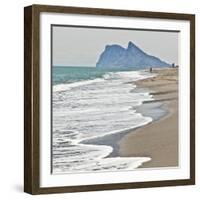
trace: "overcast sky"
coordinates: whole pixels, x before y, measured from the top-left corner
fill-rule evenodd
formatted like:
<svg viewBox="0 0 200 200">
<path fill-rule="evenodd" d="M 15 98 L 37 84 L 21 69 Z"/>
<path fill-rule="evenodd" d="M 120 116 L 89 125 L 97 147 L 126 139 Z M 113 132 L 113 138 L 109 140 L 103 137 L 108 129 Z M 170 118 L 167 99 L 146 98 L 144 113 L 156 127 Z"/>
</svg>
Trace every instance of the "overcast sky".
<svg viewBox="0 0 200 200">
<path fill-rule="evenodd" d="M 141 30 L 121 30 L 86 28 L 75 27 L 71 27 L 53 26 L 53 66 L 95 66 L 101 53 L 104 51 L 106 45 L 118 44 L 126 48 L 129 41 L 131 41 L 144 51 L 149 54 L 158 57 L 163 60 L 169 63 L 174 63 L 178 64 L 178 32 L 145 31 Z"/>
</svg>

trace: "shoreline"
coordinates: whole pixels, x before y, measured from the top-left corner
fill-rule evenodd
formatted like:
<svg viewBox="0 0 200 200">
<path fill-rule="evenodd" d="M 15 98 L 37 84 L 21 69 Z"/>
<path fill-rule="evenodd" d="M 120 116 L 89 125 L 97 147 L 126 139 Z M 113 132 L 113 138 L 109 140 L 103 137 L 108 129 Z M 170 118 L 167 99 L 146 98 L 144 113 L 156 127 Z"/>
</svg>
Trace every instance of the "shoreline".
<svg viewBox="0 0 200 200">
<path fill-rule="evenodd" d="M 106 158 L 119 157 L 147 157 L 151 158 L 151 160 L 142 164 L 139 168 L 169 167 L 178 167 L 178 77 L 178 68 L 165 68 L 163 69 L 154 69 L 153 73 L 155 72 L 157 76 L 135 81 L 132 83 L 136 84 L 136 88 L 132 91 L 137 92 L 143 92 L 145 91 L 152 95 L 154 100 L 150 101 L 144 101 L 142 105 L 138 107 L 133 107 L 136 111 L 147 117 L 151 117 L 153 121 L 143 126 L 127 130 L 121 132 L 87 140 L 82 141 L 81 144 L 104 145 L 113 147 L 113 152 L 109 154 Z"/>
<path fill-rule="evenodd" d="M 149 90 L 151 95 L 153 95 L 154 100 L 149 102 L 143 102 L 143 106 L 137 108 L 137 112 L 139 112 L 144 115 L 149 116 L 153 118 L 152 122 L 144 126 L 140 127 L 125 134 L 118 140 L 119 152 L 118 152 L 120 157 L 150 157 L 151 160 L 142 164 L 139 168 L 160 167 L 173 167 L 178 166 L 178 77 L 178 69 L 174 68 L 166 68 L 162 69 L 155 69 L 152 71 L 158 75 L 156 77 L 150 78 L 145 79 L 134 82 L 137 85 L 138 89 L 143 88 Z M 155 118 L 154 108 L 151 108 L 152 104 L 159 104 L 158 107 L 161 107 L 160 111 L 165 109 L 166 113 L 157 113 L 159 116 Z M 148 107 L 148 103 L 150 108 L 144 108 Z"/>
</svg>

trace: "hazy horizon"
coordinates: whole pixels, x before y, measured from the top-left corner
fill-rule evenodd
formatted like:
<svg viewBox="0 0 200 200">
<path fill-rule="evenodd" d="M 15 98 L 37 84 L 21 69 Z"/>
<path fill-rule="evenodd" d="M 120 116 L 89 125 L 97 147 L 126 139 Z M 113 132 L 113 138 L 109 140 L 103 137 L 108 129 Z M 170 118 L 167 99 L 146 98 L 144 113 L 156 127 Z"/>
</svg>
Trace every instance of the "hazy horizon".
<svg viewBox="0 0 200 200">
<path fill-rule="evenodd" d="M 149 55 L 153 55 L 170 64 L 173 63 L 178 64 L 178 32 L 153 31 L 143 30 L 128 30 L 99 28 L 72 27 L 53 26 L 52 31 L 52 42 L 53 40 L 52 49 L 52 56 L 53 66 L 60 66 L 58 67 L 67 66 L 74 66 L 79 67 L 83 66 L 88 67 L 95 67 L 101 53 L 105 50 L 105 46 L 108 45 L 118 44 L 124 48 L 127 48 L 129 40 L 136 45 Z"/>
</svg>

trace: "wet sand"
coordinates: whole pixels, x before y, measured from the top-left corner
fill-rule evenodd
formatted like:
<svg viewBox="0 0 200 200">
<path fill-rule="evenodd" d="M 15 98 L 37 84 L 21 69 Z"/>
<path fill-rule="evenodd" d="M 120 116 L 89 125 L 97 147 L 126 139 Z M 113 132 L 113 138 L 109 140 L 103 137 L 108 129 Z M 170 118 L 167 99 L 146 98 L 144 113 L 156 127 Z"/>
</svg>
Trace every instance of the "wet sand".
<svg viewBox="0 0 200 200">
<path fill-rule="evenodd" d="M 144 106 L 150 104 L 157 103 L 161 103 L 162 107 L 167 110 L 168 114 L 164 116 L 157 120 L 155 120 L 151 123 L 130 132 L 120 139 L 118 143 L 119 147 L 119 156 L 126 157 L 150 157 L 151 161 L 145 163 L 139 168 L 158 167 L 173 167 L 178 166 L 178 69 L 171 68 L 163 69 L 153 69 L 153 73 L 158 75 L 155 77 L 142 80 L 136 82 L 138 88 L 145 88 L 149 90 L 153 96 L 154 100 L 150 102 L 144 102 Z M 145 111 L 143 114 L 145 117 Z M 146 113 L 148 117 L 148 113 L 146 112 Z"/>
</svg>

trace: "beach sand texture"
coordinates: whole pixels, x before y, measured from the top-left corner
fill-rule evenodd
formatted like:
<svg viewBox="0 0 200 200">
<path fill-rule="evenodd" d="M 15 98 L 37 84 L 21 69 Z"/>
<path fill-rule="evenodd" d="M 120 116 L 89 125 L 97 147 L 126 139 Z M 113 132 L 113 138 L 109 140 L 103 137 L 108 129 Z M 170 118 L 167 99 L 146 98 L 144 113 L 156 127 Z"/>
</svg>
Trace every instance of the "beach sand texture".
<svg viewBox="0 0 200 200">
<path fill-rule="evenodd" d="M 139 88 L 146 88 L 150 90 L 155 102 L 162 102 L 164 108 L 168 110 L 168 114 L 158 120 L 154 121 L 147 125 L 132 131 L 124 136 L 119 142 L 119 156 L 126 157 L 150 157 L 151 161 L 145 163 L 139 168 L 170 167 L 174 167 L 178 166 L 178 68 L 168 68 L 166 69 L 153 69 L 153 73 L 157 73 L 156 77 L 141 80 L 136 83 Z M 150 103 L 154 102 L 144 102 L 144 104 Z"/>
</svg>

